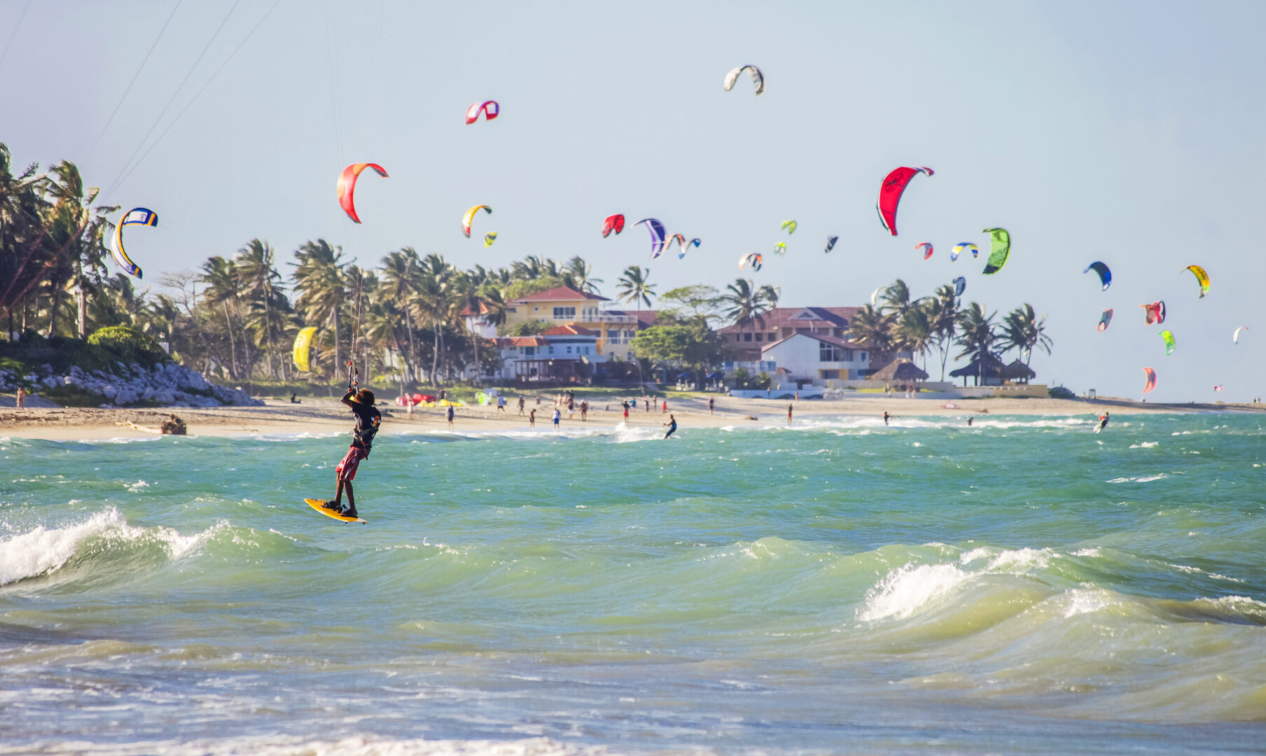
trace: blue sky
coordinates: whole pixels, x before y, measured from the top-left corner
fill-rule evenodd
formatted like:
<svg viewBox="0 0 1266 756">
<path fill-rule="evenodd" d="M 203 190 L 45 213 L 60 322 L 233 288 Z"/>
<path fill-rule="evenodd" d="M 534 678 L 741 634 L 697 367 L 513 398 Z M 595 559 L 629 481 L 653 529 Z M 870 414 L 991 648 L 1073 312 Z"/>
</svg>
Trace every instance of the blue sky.
<svg viewBox="0 0 1266 756">
<path fill-rule="evenodd" d="M 452 3 L 200 0 L 182 3 L 159 38 L 175 2 L 0 2 L 0 46 L 20 27 L 0 66 L 1 136 L 19 162 L 75 160 L 89 183 L 113 188 L 106 202 L 155 209 L 162 221 L 128 246 L 151 282 L 262 237 L 286 259 L 304 241 L 323 236 L 365 265 L 406 244 L 461 265 L 501 266 L 530 254 L 591 259 L 609 296 L 624 266 L 648 263 L 649 241 L 642 227 L 605 240 L 598 233 L 604 216 L 653 217 L 704 244 L 686 257 L 649 263 L 660 292 L 695 282 L 722 287 L 740 274 L 736 260 L 747 251 L 767 254 L 756 281 L 781 286 L 784 305 L 856 305 L 899 276 L 920 296 L 961 274 L 968 278 L 966 298 L 1003 313 L 1026 301 L 1047 318 L 1055 352 L 1033 357 L 1040 381 L 1138 398 L 1146 364 L 1160 374 L 1153 401 L 1246 400 L 1264 393 L 1266 319 L 1258 315 L 1266 273 L 1258 246 L 1266 234 L 1262 84 L 1266 66 L 1266 4 L 1208 3 Z M 882 177 L 896 165 L 932 166 L 935 177 L 916 177 L 902 204 L 895 238 L 881 228 L 873 206 Z M 962 240 L 988 247 L 984 227 L 1008 227 L 1015 240 L 1011 260 L 999 275 L 982 277 L 983 260 L 948 262 L 949 247 Z M 333 186 L 344 164 L 380 162 L 391 177 L 365 176 L 356 194 L 363 225 L 352 224 L 338 207 Z M 1167 358 L 1157 328 L 1145 326 L 1138 304 L 1165 299 L 1178 350 Z M 767 93 L 755 98 L 746 78 L 727 94 L 721 86 L 726 71 L 745 62 L 762 67 Z M 503 113 L 495 122 L 463 125 L 468 104 L 498 99 Z M 459 231 L 462 212 L 474 203 L 493 206 L 469 241 Z M 770 256 L 782 219 L 800 222 L 785 258 Z M 1107 293 L 1083 269 L 1094 259 L 1109 263 L 1116 279 Z M 1203 301 L 1185 265 L 1207 268 L 1214 288 Z M 1094 330 L 1104 306 L 1117 310 L 1108 333 Z M 156 37 L 159 42 L 126 98 L 120 99 Z M 913 247 L 925 240 L 937 247 L 926 263 Z M 842 237 L 830 256 L 821 252 L 827 234 Z M 1236 347 L 1230 333 L 1241 324 L 1251 327 Z M 499 232 L 495 247 L 483 248 L 485 231 Z M 126 174 L 132 155 L 145 159 Z"/>
</svg>

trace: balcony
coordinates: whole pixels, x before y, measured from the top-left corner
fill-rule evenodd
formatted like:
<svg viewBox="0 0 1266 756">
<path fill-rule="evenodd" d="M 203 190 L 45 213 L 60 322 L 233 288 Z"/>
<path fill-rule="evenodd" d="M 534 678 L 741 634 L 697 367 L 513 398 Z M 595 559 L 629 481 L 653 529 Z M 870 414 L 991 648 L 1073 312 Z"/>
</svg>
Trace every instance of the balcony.
<svg viewBox="0 0 1266 756">
<path fill-rule="evenodd" d="M 595 322 L 615 324 L 635 324 L 639 321 L 635 315 L 615 314 L 604 312 L 600 312 L 597 316 L 596 320 L 586 320 L 582 318 L 580 322 Z"/>
</svg>

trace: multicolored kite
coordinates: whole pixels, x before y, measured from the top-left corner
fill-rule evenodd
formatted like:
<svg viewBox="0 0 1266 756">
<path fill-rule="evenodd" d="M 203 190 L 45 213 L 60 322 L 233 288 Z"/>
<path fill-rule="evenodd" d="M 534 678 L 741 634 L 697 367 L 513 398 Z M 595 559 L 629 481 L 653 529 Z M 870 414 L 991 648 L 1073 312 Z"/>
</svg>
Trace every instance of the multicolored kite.
<svg viewBox="0 0 1266 756">
<path fill-rule="evenodd" d="M 1151 392 L 1155 388 L 1157 381 L 1157 376 L 1155 371 L 1150 367 L 1144 367 L 1143 369 L 1146 375 L 1146 379 L 1145 386 L 1142 393 L 1146 394 Z"/>
<path fill-rule="evenodd" d="M 1102 332 L 1106 331 L 1108 328 L 1112 319 L 1114 312 L 1112 308 L 1105 308 L 1102 312 L 1100 321 L 1097 326 L 1097 331 Z"/>
<path fill-rule="evenodd" d="M 126 253 L 123 243 L 123 230 L 126 225 L 138 225 L 156 227 L 158 223 L 158 215 L 152 211 L 144 208 L 134 208 L 126 213 L 116 225 L 112 240 L 111 253 L 117 265 L 127 273 L 138 279 L 143 277 L 142 269 L 131 260 Z"/>
<path fill-rule="evenodd" d="M 1190 265 L 1185 268 L 1185 270 L 1191 271 L 1198 281 L 1200 288 L 1200 292 L 1199 299 L 1206 296 L 1210 287 L 1210 280 L 1208 275 L 1204 269 L 1198 265 Z"/>
<path fill-rule="evenodd" d="M 465 123 L 468 125 L 475 123 L 478 119 L 480 113 L 483 113 L 487 122 L 496 119 L 499 114 L 499 104 L 495 101 L 491 101 L 478 102 L 474 103 L 467 108 L 465 119 Z"/>
<path fill-rule="evenodd" d="M 1011 238 L 1009 232 L 1002 228 L 987 228 L 982 232 L 991 234 L 991 252 L 983 273 L 987 275 L 993 275 L 1000 271 L 1008 261 L 1011 244 Z"/>
<path fill-rule="evenodd" d="M 1165 305 L 1163 301 L 1158 301 L 1151 304 L 1145 304 L 1138 306 L 1145 309 L 1145 325 L 1162 324 L 1165 319 Z"/>
<path fill-rule="evenodd" d="M 927 167 L 914 168 L 906 167 L 900 167 L 890 172 L 882 183 L 877 204 L 877 211 L 882 224 L 893 236 L 897 236 L 896 215 L 901 198 L 909 183 L 915 175 L 922 173 L 930 176 L 934 175 L 934 171 Z"/>
<path fill-rule="evenodd" d="M 953 247 L 950 254 L 950 261 L 956 261 L 960 254 L 966 251 L 970 251 L 973 258 L 977 258 L 979 254 L 979 249 L 974 243 L 962 242 Z"/>
<path fill-rule="evenodd" d="M 489 206 L 483 205 L 477 205 L 468 209 L 463 216 L 462 225 L 463 233 L 467 238 L 471 238 L 471 227 L 476 214 L 480 209 L 484 210 L 487 214 L 491 214 L 492 210 Z"/>
<path fill-rule="evenodd" d="M 932 256 L 934 252 L 934 248 L 932 243 L 925 242 L 915 245 L 915 249 L 923 253 L 923 259 L 926 260 Z"/>
<path fill-rule="evenodd" d="M 1097 273 L 1101 281 L 1102 286 L 1102 290 L 1106 291 L 1110 286 L 1112 282 L 1112 275 L 1110 270 L 1107 265 L 1102 262 L 1097 261 L 1091 263 L 1083 272 L 1083 274 L 1093 270 Z"/>
<path fill-rule="evenodd" d="M 1168 330 L 1163 330 L 1159 334 L 1165 342 L 1166 348 L 1166 356 L 1172 355 L 1175 348 L 1175 340 L 1173 334 Z"/>
<path fill-rule="evenodd" d="M 837 236 L 828 236 L 827 239 L 825 248 L 823 253 L 830 253 L 837 242 L 839 237 Z"/>
<path fill-rule="evenodd" d="M 357 181 L 362 171 L 370 167 L 382 177 L 388 177 L 387 171 L 379 165 L 371 163 L 356 163 L 348 166 L 341 172 L 337 185 L 337 193 L 340 206 L 355 223 L 361 223 L 354 205 L 354 194 Z"/>
<path fill-rule="evenodd" d="M 651 237 L 651 260 L 658 258 L 664 250 L 666 243 L 666 239 L 664 226 L 659 220 L 652 218 L 645 218 L 634 225 L 646 224 Z"/>
</svg>

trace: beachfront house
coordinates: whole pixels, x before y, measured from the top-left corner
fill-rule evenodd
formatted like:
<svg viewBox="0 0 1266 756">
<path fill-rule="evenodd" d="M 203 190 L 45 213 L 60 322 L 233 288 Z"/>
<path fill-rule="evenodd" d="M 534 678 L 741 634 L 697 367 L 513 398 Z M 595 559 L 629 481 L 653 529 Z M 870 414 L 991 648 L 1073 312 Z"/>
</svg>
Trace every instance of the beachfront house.
<svg viewBox="0 0 1266 756">
<path fill-rule="evenodd" d="M 488 380 L 519 384 L 558 384 L 583 383 L 593 376 L 594 366 L 605 361 L 606 357 L 597 353 L 598 333 L 592 330 L 572 325 L 561 325 L 534 336 L 495 338 L 502 364 L 499 368 L 488 368 L 484 376 Z"/>
<path fill-rule="evenodd" d="M 607 307 L 608 298 L 563 286 L 513 299 L 506 303 L 506 327 L 534 321 L 544 321 L 555 326 L 574 326 L 594 332 L 596 353 L 609 359 L 615 357 L 624 360 L 629 359 L 629 345 L 638 332 L 654 324 L 657 313 L 653 310 L 627 311 Z M 467 310 L 463 311 L 468 329 L 490 339 L 496 337 L 496 329 L 479 316 Z"/>
<path fill-rule="evenodd" d="M 742 367 L 750 374 L 769 373 L 780 384 L 828 386 L 834 381 L 865 379 L 878 365 L 872 365 L 872 352 L 849 339 L 849 323 L 859 307 L 790 307 L 771 309 L 760 317 L 737 322 L 718 331 L 724 341 L 735 349 L 733 361 L 724 364 L 727 375 Z M 894 356 L 910 359 L 910 353 L 902 352 Z"/>
</svg>

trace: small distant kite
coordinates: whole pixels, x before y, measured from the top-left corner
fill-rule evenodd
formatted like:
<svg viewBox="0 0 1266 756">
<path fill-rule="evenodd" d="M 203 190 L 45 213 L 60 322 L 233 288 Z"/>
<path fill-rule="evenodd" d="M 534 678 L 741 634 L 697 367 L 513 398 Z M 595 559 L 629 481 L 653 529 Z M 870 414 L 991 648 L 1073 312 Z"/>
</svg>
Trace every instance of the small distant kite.
<svg viewBox="0 0 1266 756">
<path fill-rule="evenodd" d="M 602 232 L 603 238 L 607 238 L 613 231 L 617 236 L 623 231 L 625 224 L 625 218 L 623 214 L 614 214 L 606 218 L 603 223 Z"/>
<path fill-rule="evenodd" d="M 912 178 L 921 173 L 930 176 L 934 175 L 934 171 L 927 167 L 914 168 L 906 167 L 899 167 L 890 172 L 882 183 L 877 204 L 877 211 L 883 227 L 893 236 L 897 236 L 896 217 L 899 204 L 902 196 Z"/>
<path fill-rule="evenodd" d="M 125 272 L 138 279 L 143 278 L 143 272 L 140 266 L 136 265 L 127 255 L 123 244 L 123 230 L 125 226 L 136 225 L 156 227 L 158 223 L 158 217 L 156 213 L 145 208 L 134 208 L 126 213 L 116 225 L 112 240 L 111 253 L 117 265 Z"/>
<path fill-rule="evenodd" d="M 466 112 L 465 123 L 468 125 L 475 123 L 478 119 L 480 113 L 483 113 L 487 122 L 496 119 L 499 114 L 499 104 L 495 101 L 476 102 L 469 106 Z"/>
<path fill-rule="evenodd" d="M 485 235 L 484 239 L 484 243 L 486 248 L 492 246 L 497 238 L 497 232 L 490 232 Z"/>
<path fill-rule="evenodd" d="M 934 252 L 933 243 L 925 242 L 916 245 L 915 249 L 923 253 L 923 259 L 926 260 L 932 256 Z"/>
<path fill-rule="evenodd" d="M 763 75 L 759 68 L 753 65 L 744 65 L 730 71 L 726 76 L 724 80 L 724 89 L 728 92 L 733 88 L 739 76 L 742 72 L 747 71 L 753 82 L 755 89 L 755 94 L 758 96 L 763 94 L 765 90 L 765 83 Z"/>
<path fill-rule="evenodd" d="M 492 214 L 492 208 L 486 205 L 477 205 L 468 209 L 463 216 L 462 225 L 463 233 L 467 238 L 471 238 L 471 227 L 474 219 L 478 211 L 482 209 L 488 214 Z"/>
<path fill-rule="evenodd" d="M 1174 352 L 1175 346 L 1175 340 L 1171 331 L 1167 330 L 1163 330 L 1159 334 L 1165 342 L 1166 348 L 1166 355 L 1169 356 Z"/>
<path fill-rule="evenodd" d="M 650 259 L 655 260 L 663 253 L 667 241 L 663 224 L 659 220 L 652 218 L 645 218 L 634 225 L 646 225 L 651 237 L 651 255 Z"/>
<path fill-rule="evenodd" d="M 952 247 L 950 254 L 950 261 L 956 261 L 960 254 L 966 251 L 970 251 L 973 258 L 977 258 L 979 254 L 979 249 L 974 243 L 962 242 Z"/>
<path fill-rule="evenodd" d="M 966 280 L 964 276 L 955 277 L 952 282 L 954 286 L 955 293 L 955 297 L 961 297 L 966 287 Z"/>
<path fill-rule="evenodd" d="M 1146 375 L 1146 379 L 1145 386 L 1142 393 L 1146 394 L 1151 392 L 1155 388 L 1157 381 L 1157 373 L 1150 367 L 1144 367 L 1143 369 Z"/>
<path fill-rule="evenodd" d="M 679 259 L 684 259 L 685 256 L 690 247 L 699 247 L 701 244 L 701 238 L 693 238 L 690 240 L 680 245 L 679 252 Z"/>
<path fill-rule="evenodd" d="M 839 237 L 837 236 L 828 236 L 827 239 L 824 251 L 824 253 L 830 253 L 833 249 L 837 242 Z"/>
<path fill-rule="evenodd" d="M 1217 392 L 1221 392 L 1224 388 L 1222 384 L 1218 384 L 1213 386 L 1213 391 Z"/>
<path fill-rule="evenodd" d="M 1145 309 L 1145 325 L 1163 324 L 1165 318 L 1166 310 L 1164 301 L 1158 301 L 1151 304 L 1143 304 L 1138 307 Z"/>
<path fill-rule="evenodd" d="M 1233 343 L 1238 344 L 1238 339 L 1241 332 L 1248 329 L 1245 325 L 1236 329 L 1233 333 Z"/>
<path fill-rule="evenodd" d="M 1199 283 L 1200 289 L 1200 293 L 1199 298 L 1204 298 L 1208 293 L 1210 286 L 1210 280 L 1208 275 L 1204 269 L 1198 265 L 1190 265 L 1185 268 L 1185 270 L 1191 271 Z"/>
<path fill-rule="evenodd" d="M 991 252 L 983 273 L 987 275 L 993 275 L 1000 271 L 1008 261 L 1011 247 L 1011 238 L 1009 232 L 1002 228 L 987 228 L 982 232 L 991 234 Z"/>
<path fill-rule="evenodd" d="M 781 255 L 785 255 L 787 248 L 785 242 L 780 242 L 775 243 L 773 251 L 776 254 Z"/>
<path fill-rule="evenodd" d="M 739 264 L 740 269 L 744 269 L 746 266 L 750 265 L 754 271 L 759 271 L 763 263 L 763 259 L 762 255 L 754 253 L 749 253 L 740 257 Z"/>
<path fill-rule="evenodd" d="M 877 306 L 878 296 L 882 290 L 882 287 L 874 290 L 871 295 L 870 300 L 872 307 Z"/>
<path fill-rule="evenodd" d="M 1091 263 L 1083 272 L 1083 274 L 1093 270 L 1098 274 L 1102 285 L 1102 290 L 1105 291 L 1109 288 L 1112 282 L 1112 275 L 1110 270 L 1107 265 L 1102 262 L 1097 261 Z"/>
<path fill-rule="evenodd" d="M 371 168 L 382 177 L 388 177 L 387 171 L 379 165 L 371 163 L 356 163 L 348 166 L 341 172 L 337 185 L 337 195 L 341 207 L 354 222 L 361 223 L 354 205 L 354 194 L 357 181 L 361 172 L 367 168 Z"/>
<path fill-rule="evenodd" d="M 1097 326 L 1097 331 L 1102 332 L 1107 331 L 1113 316 L 1113 308 L 1105 308 L 1102 312 L 1100 321 Z"/>
<path fill-rule="evenodd" d="M 798 227 L 798 223 L 794 220 L 786 220 L 781 223 L 780 230 L 786 230 L 789 236 L 794 233 Z"/>
</svg>

